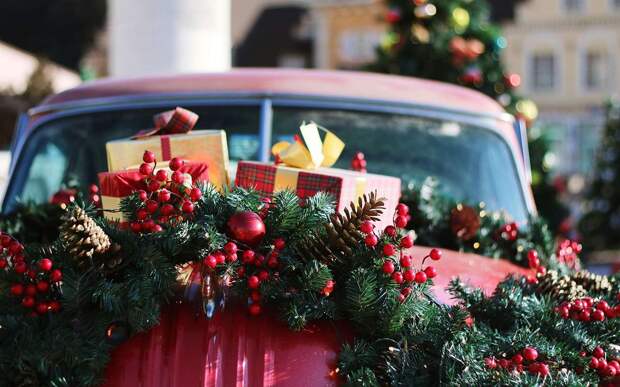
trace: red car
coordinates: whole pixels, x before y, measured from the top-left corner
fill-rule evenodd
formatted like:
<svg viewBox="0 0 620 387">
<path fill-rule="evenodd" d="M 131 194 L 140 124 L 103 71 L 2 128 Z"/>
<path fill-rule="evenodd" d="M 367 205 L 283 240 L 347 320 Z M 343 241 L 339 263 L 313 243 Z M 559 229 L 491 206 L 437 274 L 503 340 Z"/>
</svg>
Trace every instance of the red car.
<svg viewBox="0 0 620 387">
<path fill-rule="evenodd" d="M 20 120 L 12 149 L 9 183 L 3 204 L 3 212 L 11 211 L 19 200 L 46 201 L 71 176 L 84 183 L 96 183 L 96 172 L 107 170 L 104 143 L 111 139 L 125 137 L 152 125 L 152 114 L 181 105 L 199 114 L 198 128 L 226 129 L 233 173 L 238 160 L 269 160 L 272 143 L 292 137 L 302 120 L 313 120 L 335 132 L 347 145 L 336 167 L 347 167 L 354 153 L 360 151 L 365 154 L 369 171 L 401 177 L 404 182 L 435 175 L 452 197 L 471 202 L 484 201 L 490 210 L 506 210 L 518 222 L 524 223 L 536 211 L 529 187 L 527 147 L 523 127 L 493 100 L 472 90 L 437 82 L 394 76 L 362 73 L 302 70 L 251 69 L 212 74 L 97 81 L 52 96 Z M 322 385 L 329 382 L 328 375 L 337 349 L 335 337 L 324 331 L 295 333 L 267 318 L 255 322 L 234 311 L 224 312 L 213 320 L 196 321 L 182 308 L 164 314 L 162 324 L 146 335 L 140 335 L 118 349 L 109 369 L 109 384 L 139 386 L 248 385 Z M 509 262 L 444 250 L 445 259 L 438 264 L 437 297 L 441 302 L 450 302 L 448 295 L 441 290 L 454 275 L 475 285 L 490 291 L 507 273 L 523 271 Z M 286 380 L 290 366 L 303 368 L 304 380 Z M 303 340 L 293 340 L 293 335 L 303 335 Z"/>
</svg>

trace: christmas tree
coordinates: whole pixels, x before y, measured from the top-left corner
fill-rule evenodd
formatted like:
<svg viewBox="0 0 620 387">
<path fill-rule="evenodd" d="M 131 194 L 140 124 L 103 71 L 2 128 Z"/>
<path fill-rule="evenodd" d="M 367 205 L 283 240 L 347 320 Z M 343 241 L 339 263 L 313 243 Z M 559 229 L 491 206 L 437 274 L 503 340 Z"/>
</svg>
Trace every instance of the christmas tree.
<svg viewBox="0 0 620 387">
<path fill-rule="evenodd" d="M 616 101 L 608 103 L 607 112 L 607 121 L 597 158 L 596 169 L 586 205 L 586 212 L 580 223 L 580 231 L 583 235 L 584 245 L 588 250 L 620 249 L 620 240 L 618 236 L 620 232 L 620 162 L 618 154 L 620 150 L 620 105 Z"/>
<path fill-rule="evenodd" d="M 520 75 L 506 71 L 500 55 L 508 43 L 497 26 L 490 22 L 490 8 L 487 1 L 455 0 L 386 0 L 388 10 L 385 18 L 390 27 L 379 48 L 377 61 L 368 68 L 373 71 L 412 76 L 457 84 L 477 90 L 495 99 L 509 111 L 531 124 L 538 114 L 536 106 L 533 102 L 518 95 L 515 90 L 521 83 Z M 532 175 L 539 177 L 533 187 L 535 201 L 539 205 L 541 215 L 550 222 L 551 229 L 555 233 L 569 211 L 559 200 L 556 191 L 550 182 L 549 171 L 543 168 L 543 157 L 532 157 Z M 548 145 L 537 138 L 530 138 L 530 144 L 535 152 L 534 156 L 548 152 Z"/>
</svg>

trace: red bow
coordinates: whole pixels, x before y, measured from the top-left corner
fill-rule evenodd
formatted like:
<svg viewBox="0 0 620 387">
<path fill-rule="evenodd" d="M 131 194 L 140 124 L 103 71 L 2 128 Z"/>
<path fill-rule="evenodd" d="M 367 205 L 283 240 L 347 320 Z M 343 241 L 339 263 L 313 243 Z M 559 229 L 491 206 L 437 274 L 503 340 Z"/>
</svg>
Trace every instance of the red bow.
<svg viewBox="0 0 620 387">
<path fill-rule="evenodd" d="M 132 139 L 137 139 L 157 135 L 164 135 L 188 133 L 193 129 L 199 117 L 197 114 L 191 111 L 177 106 L 175 109 L 156 114 L 153 118 L 155 127 L 150 129 L 146 129 L 139 132 L 132 136 Z"/>
</svg>

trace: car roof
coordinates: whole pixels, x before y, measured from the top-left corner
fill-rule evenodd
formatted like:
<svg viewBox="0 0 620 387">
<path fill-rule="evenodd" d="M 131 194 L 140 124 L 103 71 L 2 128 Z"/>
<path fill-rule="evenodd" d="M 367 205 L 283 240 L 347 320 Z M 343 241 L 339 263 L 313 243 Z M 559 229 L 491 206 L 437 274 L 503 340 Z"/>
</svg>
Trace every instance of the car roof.
<svg viewBox="0 0 620 387">
<path fill-rule="evenodd" d="M 113 97 L 193 93 L 197 94 L 242 93 L 273 95 L 303 95 L 323 97 L 363 99 L 378 101 L 394 102 L 435 107 L 479 115 L 499 116 L 505 113 L 502 107 L 494 100 L 476 91 L 463 87 L 440 82 L 409 77 L 364 72 L 299 69 L 268 69 L 236 69 L 224 72 L 121 79 L 111 78 L 89 82 L 47 98 L 41 105 L 36 108 L 38 112 L 56 109 L 79 101 L 81 103 Z"/>
</svg>

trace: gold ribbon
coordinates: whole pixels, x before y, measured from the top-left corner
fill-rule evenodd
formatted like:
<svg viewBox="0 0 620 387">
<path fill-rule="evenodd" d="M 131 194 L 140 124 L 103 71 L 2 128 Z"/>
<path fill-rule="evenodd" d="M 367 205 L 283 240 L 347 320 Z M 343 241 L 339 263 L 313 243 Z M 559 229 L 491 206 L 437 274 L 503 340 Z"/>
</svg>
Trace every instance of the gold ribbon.
<svg viewBox="0 0 620 387">
<path fill-rule="evenodd" d="M 304 122 L 300 127 L 300 131 L 304 142 L 298 141 L 291 143 L 284 141 L 276 143 L 272 148 L 272 153 L 278 156 L 283 163 L 291 167 L 305 169 L 315 169 L 319 167 L 330 167 L 336 162 L 343 150 L 345 145 L 337 136 L 327 129 L 319 126 L 314 121 L 307 124 Z M 319 130 L 325 132 L 325 136 L 322 141 Z"/>
</svg>

